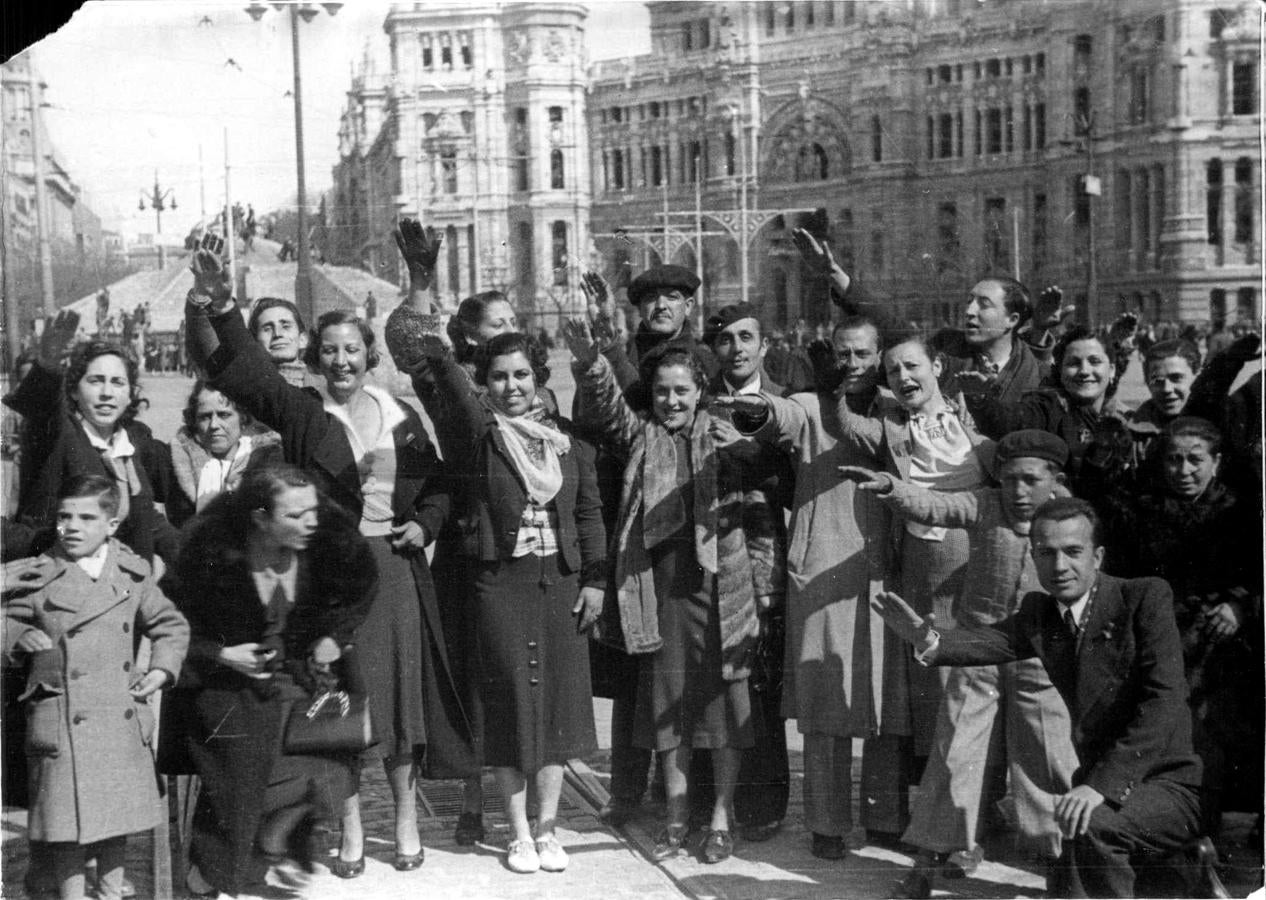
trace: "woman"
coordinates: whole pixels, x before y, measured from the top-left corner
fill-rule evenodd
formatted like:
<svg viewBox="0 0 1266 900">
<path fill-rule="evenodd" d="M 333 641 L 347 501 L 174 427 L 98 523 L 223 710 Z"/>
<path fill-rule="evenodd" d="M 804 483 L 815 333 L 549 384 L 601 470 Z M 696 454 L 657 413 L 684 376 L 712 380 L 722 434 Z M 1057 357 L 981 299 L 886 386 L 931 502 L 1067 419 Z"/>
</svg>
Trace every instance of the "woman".
<svg viewBox="0 0 1266 900">
<path fill-rule="evenodd" d="M 737 465 L 728 465 L 716 442 L 717 427 L 701 403 L 708 377 L 696 357 L 686 349 L 666 346 L 648 355 L 642 362 L 641 382 L 650 386 L 651 411 L 635 414 L 618 388 L 611 365 L 599 352 L 584 322 L 568 322 L 563 333 L 576 360 L 579 409 L 587 422 L 626 462 L 618 525 L 611 547 L 616 565 L 614 587 L 602 624 L 602 639 L 643 657 L 639 665 L 633 743 L 660 753 L 668 801 L 666 825 L 656 839 L 653 856 L 663 860 L 680 854 L 688 834 L 690 757 L 694 750 L 711 750 L 715 794 L 709 830 L 701 849 L 703 861 L 716 864 L 733 854 L 733 799 L 742 751 L 755 743 L 748 679 L 759 631 L 758 609 L 771 601 L 775 565 L 772 523 L 762 528 L 759 520 L 774 513 L 764 504 L 753 510 L 745 502 Z"/>
<path fill-rule="evenodd" d="M 1073 495 L 1093 499 L 1102 496 L 1111 482 L 1128 470 L 1132 450 L 1129 432 L 1109 393 L 1117 374 L 1112 354 L 1104 341 L 1085 326 L 1078 325 L 1070 329 L 1057 341 L 1052 354 L 1054 387 L 1030 392 L 1015 403 L 1007 403 L 983 394 L 972 394 L 967 397 L 968 407 L 981 433 L 996 440 L 1010 432 L 1025 429 L 1044 430 L 1061 437 L 1070 449 L 1068 469 Z"/>
<path fill-rule="evenodd" d="M 321 316 L 304 360 L 326 380 L 320 395 L 289 385 L 247 331 L 233 307 L 218 256 L 203 249 L 194 257 L 195 285 L 186 315 L 199 315 L 215 303 L 210 329 L 190 327 L 194 351 L 206 364 L 211 385 L 281 436 L 285 460 L 302 468 L 337 503 L 357 518 L 360 533 L 369 539 L 379 575 L 378 593 L 356 642 L 375 651 L 359 658 L 380 743 L 371 755 L 383 755 L 395 803 L 395 867 L 402 872 L 419 868 L 425 860 L 417 831 L 415 780 L 418 763 L 445 765 L 449 759 L 470 757 L 470 728 L 451 674 L 424 547 L 437 535 L 448 512 L 448 496 L 440 479 L 436 454 L 416 413 L 365 380 L 379 360 L 373 330 L 351 313 L 336 311 Z M 347 801 L 339 857 L 331 867 L 338 876 L 351 879 L 364 873 L 364 837 L 357 794 Z"/>
<path fill-rule="evenodd" d="M 925 488 L 946 492 L 967 491 L 983 486 L 994 446 L 979 435 L 962 406 L 943 397 L 939 384 L 941 362 L 923 339 L 910 338 L 887 347 L 880 362 L 894 400 L 880 396 L 870 416 L 858 415 L 842 401 L 837 408 L 845 440 L 891 474 Z M 938 622 L 953 625 L 955 604 L 961 592 L 969 551 L 968 532 L 907 521 L 895 523 L 899 553 L 899 580 L 908 602 L 922 614 L 935 613 Z M 913 760 L 906 759 L 903 774 L 916 783 L 932 747 L 938 713 L 949 670 L 920 666 L 905 652 L 884 653 L 884 709 L 905 711 L 905 721 L 895 714 L 893 735 L 909 735 Z"/>
<path fill-rule="evenodd" d="M 198 774 L 203 784 L 194 815 L 187 888 L 198 896 L 221 890 L 235 894 L 264 877 L 267 860 L 256 852 L 289 858 L 309 869 L 317 849 L 312 838 L 321 825 L 338 813 L 351 793 L 355 760 L 352 756 L 290 756 L 282 748 L 285 719 L 291 704 L 306 703 L 319 686 L 330 687 L 332 672 L 366 615 L 375 592 L 374 557 L 351 516 L 319 494 L 313 482 L 292 465 L 272 465 L 246 473 L 237 491 L 217 497 L 192 524 L 178 562 L 163 587 L 191 623 L 191 648 L 181 682 L 163 701 L 163 772 Z M 339 688 L 355 687 L 355 672 L 343 672 Z"/>
<path fill-rule="evenodd" d="M 95 473 L 117 480 L 122 497 L 117 538 L 150 563 L 156 554 L 171 563 L 176 558 L 177 532 L 154 505 L 167 500 L 172 470 L 167 446 L 153 438 L 149 428 L 135 419 L 142 403 L 137 362 L 116 344 L 96 339 L 77 345 L 70 355 L 63 373 L 59 366 L 59 353 L 73 338 L 79 317 L 63 311 L 42 337 L 38 361 L 5 403 L 24 417 L 24 461 L 16 520 L 33 528 L 53 525 L 58 489 L 68 477 Z M 37 553 L 49 545 L 36 541 L 30 552 Z"/>
<path fill-rule="evenodd" d="M 594 450 L 576 438 L 568 421 L 547 410 L 539 393 L 549 375 L 545 352 L 531 337 L 511 332 L 491 339 L 477 355 L 476 380 L 484 389 L 483 397 L 470 388 L 453 356 L 432 343 L 430 362 L 440 387 L 457 406 L 456 426 L 465 450 L 455 458 L 455 478 L 466 487 L 461 501 L 464 548 L 474 573 L 475 676 L 486 727 L 482 736 L 483 763 L 491 767 L 506 801 L 512 833 L 506 860 L 511 871 L 522 873 L 565 870 L 569 858 L 554 834 L 565 760 L 589 754 L 596 746 L 588 670 L 587 633 L 600 611 L 605 580 L 605 538 L 593 464 Z M 533 836 L 527 813 L 527 778 L 534 782 L 539 808 L 536 832 Z"/>
<path fill-rule="evenodd" d="M 172 491 L 166 506 L 166 513 L 172 524 L 180 527 L 197 512 L 201 512 L 218 494 L 236 489 L 246 471 L 282 461 L 280 437 L 273 431 L 247 431 L 254 422 L 221 393 L 198 379 L 194 385 L 183 413 L 184 425 L 171 445 L 171 462 L 178 491 Z"/>
<path fill-rule="evenodd" d="M 1221 481 L 1222 435 L 1209 421 L 1180 415 L 1167 425 L 1159 439 L 1159 479 L 1142 485 L 1138 493 L 1119 489 L 1111 496 L 1104 524 L 1108 550 L 1104 570 L 1121 577 L 1160 576 L 1172 586 L 1178 625 L 1182 635 L 1197 749 L 1205 763 L 1203 807 L 1209 834 L 1216 832 L 1224 799 L 1260 796 L 1262 730 L 1261 519 L 1256 504 L 1244 503 Z"/>
</svg>

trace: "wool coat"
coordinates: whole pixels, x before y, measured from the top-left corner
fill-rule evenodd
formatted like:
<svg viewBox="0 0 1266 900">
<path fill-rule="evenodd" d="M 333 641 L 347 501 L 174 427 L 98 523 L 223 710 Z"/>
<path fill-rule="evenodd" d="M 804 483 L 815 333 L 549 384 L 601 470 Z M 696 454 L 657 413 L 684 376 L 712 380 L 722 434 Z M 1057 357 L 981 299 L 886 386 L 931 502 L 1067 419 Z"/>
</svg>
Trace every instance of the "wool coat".
<svg viewBox="0 0 1266 900">
<path fill-rule="evenodd" d="M 65 396 L 63 374 L 37 363 L 16 390 L 3 401 L 24 416 L 26 422 L 23 471 L 16 520 L 36 528 L 53 525 L 59 489 L 66 479 L 81 474 L 97 474 L 113 480 L 115 474 L 93 446 Z M 170 565 L 175 559 L 178 547 L 178 532 L 155 507 L 155 503 L 164 503 L 175 488 L 168 446 L 154 438 L 145 424 L 133 420 L 123 426 L 135 450 L 134 463 L 140 489 L 130 500 L 128 517 L 121 523 L 116 537 L 147 561 L 157 554 Z M 49 541 L 36 541 L 32 548 L 39 550 L 51 545 Z"/>
<path fill-rule="evenodd" d="M 198 478 L 203 466 L 210 460 L 210 456 L 186 429 L 182 427 L 170 446 L 173 473 L 177 489 L 170 492 L 165 507 L 168 519 L 179 528 L 194 515 L 196 510 Z M 226 490 L 235 490 L 246 472 L 284 461 L 279 439 L 275 432 L 266 431 L 251 435 L 251 451 L 245 459 L 233 463 L 226 479 Z"/>
<path fill-rule="evenodd" d="M 666 463 L 657 450 L 672 438 L 648 413 L 636 413 L 621 393 L 608 360 L 601 356 L 579 377 L 578 404 L 588 422 L 606 434 L 606 444 L 626 459 L 618 527 L 610 549 L 614 562 L 614 575 L 597 638 L 634 654 L 655 652 L 662 646 L 651 557 L 644 541 L 646 513 L 654 501 L 650 494 L 651 470 L 663 473 Z M 759 629 L 756 605 L 757 592 L 772 593 L 773 576 L 781 583 L 782 565 L 774 546 L 772 522 L 762 527 L 745 507 L 745 496 L 737 465 L 726 465 L 708 433 L 708 415 L 698 412 L 690 428 L 696 556 L 698 565 L 716 576 L 720 618 L 722 673 L 726 681 L 748 678 Z M 767 519 L 776 514 L 768 503 L 760 503 Z"/>
<path fill-rule="evenodd" d="M 163 669 L 178 679 L 191 638 L 188 623 L 155 583 L 149 564 L 113 538 L 101 576 L 94 581 L 73 561 L 58 552 L 39 557 L 38 580 L 15 591 L 4 604 L 4 652 L 26 658 L 15 646 L 23 634 L 35 628 L 50 636 L 62 662 L 51 673 L 33 669 L 23 696 L 28 722 L 26 741 L 31 792 L 28 837 L 35 841 L 87 844 L 152 828 L 167 812 L 160 806 L 152 745 L 156 723 L 149 703 L 134 700 L 127 690 L 143 673 L 135 669 L 140 638 L 151 639 L 149 669 Z"/>
</svg>

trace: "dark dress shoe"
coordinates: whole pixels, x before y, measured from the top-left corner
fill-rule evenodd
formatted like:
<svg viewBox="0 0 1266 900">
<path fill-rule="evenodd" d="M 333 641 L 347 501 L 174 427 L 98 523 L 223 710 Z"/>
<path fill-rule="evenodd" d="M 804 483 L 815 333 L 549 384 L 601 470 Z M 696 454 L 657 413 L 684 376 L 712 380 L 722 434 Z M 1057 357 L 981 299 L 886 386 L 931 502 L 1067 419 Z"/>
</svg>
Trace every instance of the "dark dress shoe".
<svg viewBox="0 0 1266 900">
<path fill-rule="evenodd" d="M 656 861 L 661 861 L 677 856 L 682 852 L 689 830 L 687 825 L 669 825 L 660 831 L 656 837 L 654 846 L 652 850 L 652 858 Z"/>
<path fill-rule="evenodd" d="M 847 846 L 844 836 L 832 836 L 820 834 L 815 832 L 812 837 L 811 853 L 818 858 L 828 860 L 841 860 L 847 855 Z"/>
<path fill-rule="evenodd" d="M 605 824 L 613 828 L 621 828 L 631 820 L 637 812 L 640 806 L 640 802 L 632 799 L 616 797 L 610 797 L 599 812 L 599 819 Z"/>
<path fill-rule="evenodd" d="M 931 896 L 932 878 L 930 871 L 915 868 L 905 877 L 894 885 L 891 897 L 895 900 L 926 900 Z"/>
<path fill-rule="evenodd" d="M 485 840 L 486 835 L 481 813 L 469 812 L 462 812 L 457 822 L 454 834 L 454 840 L 460 846 L 471 846 Z"/>
<path fill-rule="evenodd" d="M 754 842 L 764 842 L 773 838 L 781 828 L 781 820 L 760 824 L 742 826 L 740 830 L 741 835 L 745 841 Z"/>
<path fill-rule="evenodd" d="M 366 865 L 363 853 L 360 858 L 354 861 L 346 861 L 336 856 L 329 864 L 329 868 L 332 874 L 342 879 L 353 879 L 362 875 L 365 871 Z"/>
<path fill-rule="evenodd" d="M 408 855 L 397 854 L 393 862 L 393 867 L 398 871 L 402 872 L 415 870 L 419 868 L 423 865 L 425 858 L 425 850 L 421 849 L 416 854 Z"/>
<path fill-rule="evenodd" d="M 866 829 L 866 845 L 871 846 L 898 851 L 904 850 L 905 848 L 900 835 L 895 833 Z"/>
<path fill-rule="evenodd" d="M 1218 854 L 1210 838 L 1204 837 L 1197 842 L 1192 851 L 1197 871 L 1196 896 L 1208 898 L 1230 898 L 1231 894 L 1222 882 L 1217 872 Z"/>
<path fill-rule="evenodd" d="M 719 863 L 731 857 L 734 851 L 734 841 L 731 832 L 727 830 L 710 830 L 702 845 L 701 852 L 703 862 L 709 864 Z"/>
</svg>

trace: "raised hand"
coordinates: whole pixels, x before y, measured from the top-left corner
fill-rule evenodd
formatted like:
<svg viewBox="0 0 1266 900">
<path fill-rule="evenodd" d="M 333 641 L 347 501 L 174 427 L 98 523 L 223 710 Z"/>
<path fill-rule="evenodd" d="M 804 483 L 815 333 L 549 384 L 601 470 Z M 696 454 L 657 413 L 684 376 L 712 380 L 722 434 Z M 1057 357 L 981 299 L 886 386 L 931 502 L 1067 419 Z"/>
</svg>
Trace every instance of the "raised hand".
<svg viewBox="0 0 1266 900">
<path fill-rule="evenodd" d="M 596 307 L 599 311 L 609 314 L 608 304 L 613 298 L 613 293 L 604 278 L 599 274 L 593 271 L 585 271 L 581 277 L 581 289 L 591 307 Z"/>
<path fill-rule="evenodd" d="M 872 471 L 863 467 L 849 466 L 839 466 L 838 471 L 843 478 L 856 483 L 858 490 L 881 493 L 885 493 L 892 489 L 892 477 L 885 473 Z"/>
<path fill-rule="evenodd" d="M 1114 346 L 1125 348 L 1132 348 L 1139 324 L 1139 318 L 1137 314 L 1132 312 L 1127 312 L 1120 315 L 1114 322 L 1109 331 L 1109 342 Z"/>
<path fill-rule="evenodd" d="M 432 237 L 419 221 L 406 218 L 401 220 L 393 235 L 413 281 L 422 280 L 422 284 L 413 284 L 414 289 L 428 285 L 435 267 L 443 237 L 437 233 Z"/>
<path fill-rule="evenodd" d="M 194 292 L 211 298 L 214 303 L 222 303 L 230 298 L 232 293 L 229 271 L 220 254 L 224 242 L 218 236 L 208 233 L 203 239 L 199 248 L 193 253 L 190 264 L 190 269 L 194 276 Z"/>
<path fill-rule="evenodd" d="M 582 318 L 572 318 L 562 324 L 562 336 L 577 363 L 586 370 L 597 361 L 601 349 L 591 333 L 588 323 Z"/>
<path fill-rule="evenodd" d="M 40 338 L 38 353 L 40 361 L 49 366 L 55 366 L 67 352 L 75 340 L 80 320 L 79 314 L 71 310 L 61 310 L 53 320 L 47 324 Z"/>
<path fill-rule="evenodd" d="M 820 242 L 804 228 L 795 228 L 792 233 L 793 242 L 800 253 L 802 258 L 811 271 L 819 275 L 830 275 L 838 267 L 828 243 L 824 241 Z"/>
<path fill-rule="evenodd" d="M 1035 325 L 1043 329 L 1053 328 L 1059 324 L 1063 317 L 1075 311 L 1075 306 L 1063 304 L 1063 290 L 1054 284 L 1043 289 L 1039 292 L 1032 319 Z"/>
<path fill-rule="evenodd" d="M 916 612 L 896 592 L 878 592 L 870 605 L 884 620 L 887 625 L 904 641 L 912 646 L 919 647 L 927 643 L 934 621 L 934 616 L 922 617 Z"/>
</svg>

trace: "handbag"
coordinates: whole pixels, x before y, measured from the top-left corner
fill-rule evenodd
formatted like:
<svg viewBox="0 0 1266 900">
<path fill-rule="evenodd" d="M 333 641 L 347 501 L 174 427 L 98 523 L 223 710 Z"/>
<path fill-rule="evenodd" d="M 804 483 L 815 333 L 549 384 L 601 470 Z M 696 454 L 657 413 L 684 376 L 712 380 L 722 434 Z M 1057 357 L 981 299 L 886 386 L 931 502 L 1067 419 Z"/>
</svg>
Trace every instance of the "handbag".
<svg viewBox="0 0 1266 900">
<path fill-rule="evenodd" d="M 352 754 L 364 751 L 375 743 L 368 699 L 366 694 L 327 690 L 315 694 L 310 703 L 297 702 L 290 708 L 287 718 L 283 742 L 284 752 L 291 755 L 311 755 Z"/>
</svg>

